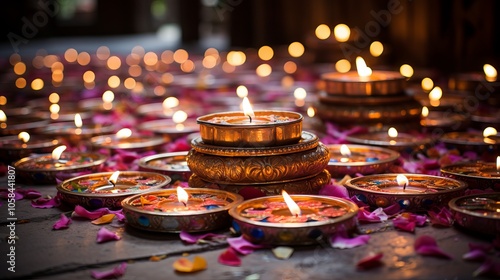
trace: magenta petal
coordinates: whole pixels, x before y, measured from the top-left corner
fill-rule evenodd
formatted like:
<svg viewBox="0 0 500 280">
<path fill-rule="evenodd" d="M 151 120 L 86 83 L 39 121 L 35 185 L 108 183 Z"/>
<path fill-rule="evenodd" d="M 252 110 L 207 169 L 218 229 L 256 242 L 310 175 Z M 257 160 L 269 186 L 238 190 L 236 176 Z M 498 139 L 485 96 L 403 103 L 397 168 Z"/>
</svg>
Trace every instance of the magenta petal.
<svg viewBox="0 0 500 280">
<path fill-rule="evenodd" d="M 485 260 L 487 256 L 485 252 L 481 250 L 477 249 L 473 250 L 472 250 L 466 253 L 462 256 L 463 259 L 469 261 L 483 261 Z"/>
<path fill-rule="evenodd" d="M 372 268 L 377 267 L 383 264 L 381 261 L 382 257 L 383 257 L 383 253 L 379 252 L 381 253 L 374 254 L 370 254 L 367 256 L 366 256 L 360 260 L 358 262 L 356 265 L 358 269 L 366 270 Z"/>
<path fill-rule="evenodd" d="M 91 276 L 95 279 L 113 279 L 118 278 L 124 275 L 127 267 L 127 263 L 126 262 L 122 262 L 121 264 L 111 270 L 105 271 L 91 271 Z"/>
<path fill-rule="evenodd" d="M 378 222 L 387 220 L 388 218 L 387 214 L 385 214 L 382 208 L 378 208 L 372 212 L 367 211 L 365 208 L 360 208 L 358 212 L 358 216 L 357 216 L 359 221 L 372 222 Z"/>
<path fill-rule="evenodd" d="M 349 196 L 347 189 L 343 186 L 334 182 L 332 179 L 329 184 L 327 184 L 322 188 L 319 190 L 319 194 L 321 195 L 337 197 L 342 198 L 348 198 Z"/>
<path fill-rule="evenodd" d="M 266 246 L 262 245 L 254 244 L 250 242 L 243 238 L 243 236 L 239 236 L 241 237 L 229 238 L 227 240 L 228 244 L 237 252 L 243 255 L 247 255 L 253 252 L 254 250 L 263 248 Z"/>
<path fill-rule="evenodd" d="M 409 232 L 414 232 L 414 231 L 416 224 L 415 222 L 405 218 L 401 216 L 397 216 L 393 221 L 393 226 L 398 229 Z"/>
<path fill-rule="evenodd" d="M 387 215 L 392 216 L 398 214 L 402 209 L 399 203 L 395 203 L 385 208 L 383 208 L 383 210 Z"/>
<path fill-rule="evenodd" d="M 20 195 L 21 195 L 21 200 L 22 198 L 29 199 L 35 199 L 41 197 L 41 193 L 38 191 L 31 189 L 19 189 L 15 191 Z M 17 198 L 16 199 L 17 201 Z"/>
<path fill-rule="evenodd" d="M 488 244 L 474 243 L 470 242 L 472 243 L 469 243 L 469 250 L 471 251 L 475 250 L 479 250 L 485 252 L 485 253 L 489 252 L 494 248 L 493 244 Z"/>
<path fill-rule="evenodd" d="M 362 208 L 360 207 L 368 207 L 368 205 L 364 202 L 360 200 L 357 196 L 353 196 L 350 198 L 358 207 Z"/>
<path fill-rule="evenodd" d="M 32 200 L 31 203 L 32 207 L 36 208 L 40 208 L 43 209 L 57 207 L 61 204 L 59 199 L 57 196 L 53 198 L 39 198 L 35 200 Z"/>
<path fill-rule="evenodd" d="M 427 212 L 429 216 L 430 221 L 432 225 L 437 225 L 441 226 L 450 227 L 453 225 L 454 219 L 453 220 L 453 215 L 449 209 L 445 207 L 440 208 L 442 209 L 436 210 L 431 210 Z"/>
<path fill-rule="evenodd" d="M 56 230 L 68 228 L 72 221 L 72 220 L 65 215 L 63 214 L 61 214 L 61 216 L 59 220 L 53 225 L 53 229 Z"/>
<path fill-rule="evenodd" d="M 473 272 L 473 276 L 475 277 L 480 276 L 499 277 L 500 277 L 500 263 L 496 262 L 494 262 L 490 259 L 486 259 L 486 260 L 477 270 Z"/>
<path fill-rule="evenodd" d="M 367 235 L 361 235 L 351 238 L 346 237 L 342 234 L 336 234 L 331 237 L 330 241 L 333 248 L 344 249 L 348 248 L 352 248 L 363 245 L 367 244 L 371 236 Z"/>
<path fill-rule="evenodd" d="M 74 211 L 74 213 L 80 217 L 83 217 L 92 220 L 99 218 L 104 215 L 110 213 L 110 210 L 107 208 L 100 208 L 93 211 L 89 211 L 87 210 L 83 207 L 79 205 L 76 205 Z"/>
<path fill-rule="evenodd" d="M 109 230 L 104 227 L 101 227 L 97 234 L 97 238 L 96 239 L 97 243 L 101 243 L 114 240 L 119 240 L 122 238 L 116 234 L 116 233 Z"/>
<path fill-rule="evenodd" d="M 218 258 L 218 262 L 224 265 L 233 266 L 240 266 L 241 264 L 241 260 L 237 254 L 237 252 L 231 247 L 230 246 L 227 250 L 221 253 Z"/>
<path fill-rule="evenodd" d="M 419 254 L 423 255 L 439 257 L 444 258 L 452 259 L 452 256 L 448 254 L 443 251 L 438 247 L 437 243 L 433 237 L 426 235 L 424 235 L 419 237 L 415 240 L 414 247 L 415 251 Z"/>
<path fill-rule="evenodd" d="M 225 238 L 226 236 L 222 234 L 207 233 L 205 234 L 191 234 L 187 232 L 183 231 L 181 231 L 180 234 L 180 239 L 189 244 L 193 244 L 197 242 L 201 239 L 206 239 L 221 238 Z"/>
</svg>

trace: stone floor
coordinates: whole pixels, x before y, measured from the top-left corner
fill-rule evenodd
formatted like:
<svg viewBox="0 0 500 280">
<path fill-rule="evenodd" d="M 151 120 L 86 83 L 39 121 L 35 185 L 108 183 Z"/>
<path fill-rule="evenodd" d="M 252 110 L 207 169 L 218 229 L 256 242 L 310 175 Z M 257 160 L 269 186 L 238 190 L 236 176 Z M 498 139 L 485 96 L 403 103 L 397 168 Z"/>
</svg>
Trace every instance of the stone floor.
<svg viewBox="0 0 500 280">
<path fill-rule="evenodd" d="M 437 228 L 427 225 L 416 229 L 415 233 L 404 232 L 393 229 L 390 223 L 363 224 L 358 227 L 361 232 L 370 232 L 371 239 L 367 245 L 349 249 L 334 249 L 326 244 L 297 247 L 290 259 L 284 260 L 276 259 L 270 249 L 262 249 L 246 256 L 242 256 L 242 265 L 238 267 L 225 266 L 217 262 L 218 257 L 228 246 L 225 242 L 200 245 L 186 245 L 179 238 L 178 234 L 165 234 L 145 232 L 122 225 L 93 225 L 87 220 L 74 220 L 67 230 L 52 230 L 53 225 L 63 212 L 70 214 L 71 208 L 36 209 L 32 207 L 29 200 L 24 199 L 16 202 L 15 209 L 16 224 L 15 233 L 18 238 L 15 245 L 15 272 L 8 271 L 7 256 L 10 249 L 6 239 L 10 235 L 7 218 L 7 203 L 4 199 L 0 208 L 0 279 L 92 279 L 91 270 L 108 270 L 123 262 L 128 262 L 126 273 L 119 279 L 350 279 L 471 279 L 475 271 L 482 263 L 464 261 L 461 256 L 468 251 L 469 242 L 491 244 L 492 237 L 478 235 L 459 228 Z M 432 235 L 442 249 L 453 256 L 451 260 L 419 255 L 413 249 L 414 240 L 421 235 Z M 173 262 L 185 253 L 189 254 L 188 258 L 197 255 L 204 257 L 208 263 L 207 269 L 193 274 L 176 273 L 172 267 Z M 355 263 L 370 252 L 383 252 L 382 266 L 366 271 L 360 271 L 356 269 Z M 119 233 L 121 240 L 98 244 L 95 239 L 98 229 L 103 226 Z M 32 188 L 41 192 L 43 196 L 56 194 L 55 186 L 27 186 L 17 185 L 17 188 Z M 166 255 L 167 257 L 159 261 L 151 261 L 150 256 Z M 2 177 L 0 187 L 6 187 L 6 179 Z M 498 262 L 500 257 L 497 253 L 490 256 Z M 229 236 L 229 230 L 221 231 Z"/>
</svg>

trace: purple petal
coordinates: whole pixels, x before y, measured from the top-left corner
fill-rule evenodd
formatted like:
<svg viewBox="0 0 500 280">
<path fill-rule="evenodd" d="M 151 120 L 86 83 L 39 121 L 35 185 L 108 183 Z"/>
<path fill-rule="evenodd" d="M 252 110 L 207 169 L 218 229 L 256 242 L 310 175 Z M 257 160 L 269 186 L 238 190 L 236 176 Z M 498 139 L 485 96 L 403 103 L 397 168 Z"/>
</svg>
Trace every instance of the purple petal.
<svg viewBox="0 0 500 280">
<path fill-rule="evenodd" d="M 372 253 L 366 256 L 360 260 L 358 262 L 356 265 L 358 269 L 366 270 L 372 268 L 377 267 L 383 264 L 381 261 L 382 257 L 383 257 L 383 253 L 379 252 L 381 253 L 374 254 Z"/>
<path fill-rule="evenodd" d="M 9 195 L 15 199 L 15 200 L 19 200 L 23 198 L 23 195 L 17 191 L 15 190 L 11 192 L 8 189 L 4 188 L 2 189 L 0 189 L 0 198 L 9 199 Z"/>
<path fill-rule="evenodd" d="M 355 237 L 351 238 L 346 237 L 345 234 L 341 233 L 337 233 L 332 236 L 330 240 L 331 246 L 334 248 L 342 249 L 351 248 L 367 244 L 371 236 L 367 235 L 359 235 Z"/>
<path fill-rule="evenodd" d="M 359 207 L 361 208 L 362 207 L 368 207 L 368 204 L 367 204 L 359 199 L 357 196 L 353 196 L 349 199 L 352 201 Z"/>
<path fill-rule="evenodd" d="M 227 240 L 228 244 L 237 252 L 243 255 L 247 255 L 253 252 L 254 250 L 263 248 L 266 246 L 262 245 L 254 244 L 250 242 L 243 238 L 243 236 L 239 236 L 241 237 L 229 238 Z"/>
<path fill-rule="evenodd" d="M 443 251 L 438 247 L 437 243 L 433 237 L 426 235 L 422 235 L 415 240 L 414 247 L 415 251 L 419 254 L 423 255 L 439 257 L 443 258 L 452 259 L 453 257 Z"/>
<path fill-rule="evenodd" d="M 104 227 L 101 227 L 97 234 L 97 238 L 96 239 L 97 243 L 101 243 L 114 240 L 119 240 L 122 238 L 116 234 L 116 233 L 109 230 Z"/>
<path fill-rule="evenodd" d="M 72 221 L 72 220 L 62 213 L 60 219 L 53 225 L 53 229 L 55 230 L 64 229 L 68 228 Z"/>
<path fill-rule="evenodd" d="M 110 213 L 110 210 L 107 208 L 100 208 L 93 211 L 89 211 L 87 210 L 83 207 L 79 205 L 77 205 L 76 207 L 75 205 L 74 213 L 79 217 L 88 218 L 86 219 L 94 220 L 101 217 L 102 216 Z"/>
<path fill-rule="evenodd" d="M 440 226 L 451 227 L 452 226 L 454 222 L 453 215 L 446 207 L 442 207 L 442 208 L 438 210 L 434 209 L 427 212 L 429 216 L 430 221 L 432 225 L 436 226 L 436 225 Z"/>
<path fill-rule="evenodd" d="M 414 231 L 416 224 L 415 222 L 405 218 L 401 216 L 397 216 L 393 221 L 393 226 L 398 229 L 409 232 L 414 232 Z"/>
<path fill-rule="evenodd" d="M 60 206 L 61 203 L 59 197 L 57 196 L 53 198 L 40 198 L 31 201 L 31 206 L 35 208 L 45 209 L 50 208 L 56 207 Z"/>
<path fill-rule="evenodd" d="M 385 214 L 382 208 L 378 208 L 376 209 L 372 212 L 367 211 L 365 208 L 360 208 L 358 212 L 358 216 L 357 216 L 359 221 L 370 222 L 378 222 L 385 221 L 389 218 L 388 217 L 386 213 Z"/>
<path fill-rule="evenodd" d="M 180 234 L 180 239 L 189 244 L 193 244 L 198 242 L 198 240 L 203 239 L 226 238 L 226 236 L 222 234 L 207 233 L 205 234 L 191 234 L 187 232 L 183 231 L 181 231 Z"/>
<path fill-rule="evenodd" d="M 111 270 L 105 271 L 91 271 L 91 276 L 95 279 L 113 279 L 118 278 L 124 275 L 127 267 L 127 263 L 126 262 L 122 262 L 121 264 Z"/>
<path fill-rule="evenodd" d="M 327 184 L 322 188 L 320 189 L 319 194 L 320 195 L 337 197 L 342 198 L 348 198 L 349 196 L 347 189 L 342 185 L 335 183 L 332 178 L 329 184 Z"/>
<path fill-rule="evenodd" d="M 488 244 L 474 243 L 470 242 L 472 243 L 469 243 L 469 250 L 471 251 L 475 250 L 479 250 L 484 252 L 487 253 L 491 251 L 494 247 L 493 244 Z"/>
<path fill-rule="evenodd" d="M 233 266 L 240 266 L 241 264 L 241 260 L 238 255 L 236 251 L 231 247 L 230 247 L 220 255 L 219 254 L 218 261 L 218 262 L 224 265 Z"/>
<path fill-rule="evenodd" d="M 23 198 L 30 199 L 35 199 L 41 197 L 41 193 L 38 191 L 31 189 L 17 189 L 16 192 L 22 196 L 21 199 Z"/>
<path fill-rule="evenodd" d="M 402 209 L 399 203 L 395 203 L 385 208 L 383 208 L 383 210 L 387 215 L 392 216 L 397 214 L 401 212 Z"/>
<path fill-rule="evenodd" d="M 496 277 L 500 277 L 500 263 L 496 262 L 494 262 L 490 259 L 486 259 L 486 260 L 477 270 L 473 272 L 473 276 L 475 277 L 482 276 Z"/>
<path fill-rule="evenodd" d="M 483 261 L 485 260 L 487 256 L 485 252 L 481 250 L 475 249 L 476 250 L 472 250 L 466 253 L 462 256 L 463 259 L 469 261 Z"/>
</svg>

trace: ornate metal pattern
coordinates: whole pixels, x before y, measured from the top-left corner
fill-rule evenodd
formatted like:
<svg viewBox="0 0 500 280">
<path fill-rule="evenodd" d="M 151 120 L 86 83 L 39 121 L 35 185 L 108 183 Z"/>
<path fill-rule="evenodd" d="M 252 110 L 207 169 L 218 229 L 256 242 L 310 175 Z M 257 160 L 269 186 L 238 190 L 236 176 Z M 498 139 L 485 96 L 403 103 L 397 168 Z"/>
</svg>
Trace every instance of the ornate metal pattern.
<svg viewBox="0 0 500 280">
<path fill-rule="evenodd" d="M 494 176 L 489 176 L 486 174 L 482 174 L 482 170 L 486 169 L 495 170 L 496 172 L 496 167 L 494 163 L 460 163 L 446 166 L 441 169 L 441 175 L 445 177 L 451 178 L 462 181 L 467 183 L 470 189 L 487 189 L 491 188 L 495 191 L 500 191 L 500 173 L 494 174 Z"/>
<path fill-rule="evenodd" d="M 494 235 L 500 233 L 500 214 L 498 210 L 500 207 L 500 193 L 491 193 L 489 194 L 478 194 L 460 197 L 450 200 L 449 205 L 450 209 L 454 216 L 455 222 L 465 228 L 484 234 L 489 234 Z M 488 204 L 492 204 L 494 207 L 488 207 Z"/>
</svg>

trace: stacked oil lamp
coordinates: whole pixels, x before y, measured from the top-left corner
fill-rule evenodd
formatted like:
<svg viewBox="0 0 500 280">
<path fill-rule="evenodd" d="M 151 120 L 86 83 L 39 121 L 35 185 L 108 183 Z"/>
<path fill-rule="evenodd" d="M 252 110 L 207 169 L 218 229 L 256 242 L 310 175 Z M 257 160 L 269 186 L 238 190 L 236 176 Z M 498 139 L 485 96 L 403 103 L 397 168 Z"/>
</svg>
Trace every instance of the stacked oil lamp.
<svg viewBox="0 0 500 280">
<path fill-rule="evenodd" d="M 346 73 L 335 72 L 323 74 L 322 79 L 325 85 L 324 91 L 320 92 L 318 107 L 318 116 L 324 120 L 329 121 L 347 126 L 353 124 L 357 124 L 378 127 L 390 124 L 393 126 L 410 129 L 419 127 L 422 107 L 412 96 L 406 95 L 404 91 L 406 82 L 405 77 L 398 72 L 386 71 L 373 71 L 369 68 L 361 57 L 356 58 L 357 72 L 353 71 Z"/>
<path fill-rule="evenodd" d="M 200 137 L 194 139 L 191 143 L 192 148 L 189 152 L 186 159 L 192 174 L 189 180 L 190 187 L 202 188 L 200 187 L 216 188 L 240 194 L 245 198 L 256 196 L 281 194 L 282 190 L 292 194 L 317 194 L 320 188 L 330 181 L 330 175 L 326 168 L 329 161 L 329 149 L 321 143 L 316 135 L 302 130 L 302 114 L 288 111 L 253 111 L 246 96 L 242 102 L 243 112 L 227 112 L 211 114 L 200 117 L 196 121 L 200 124 Z"/>
</svg>

